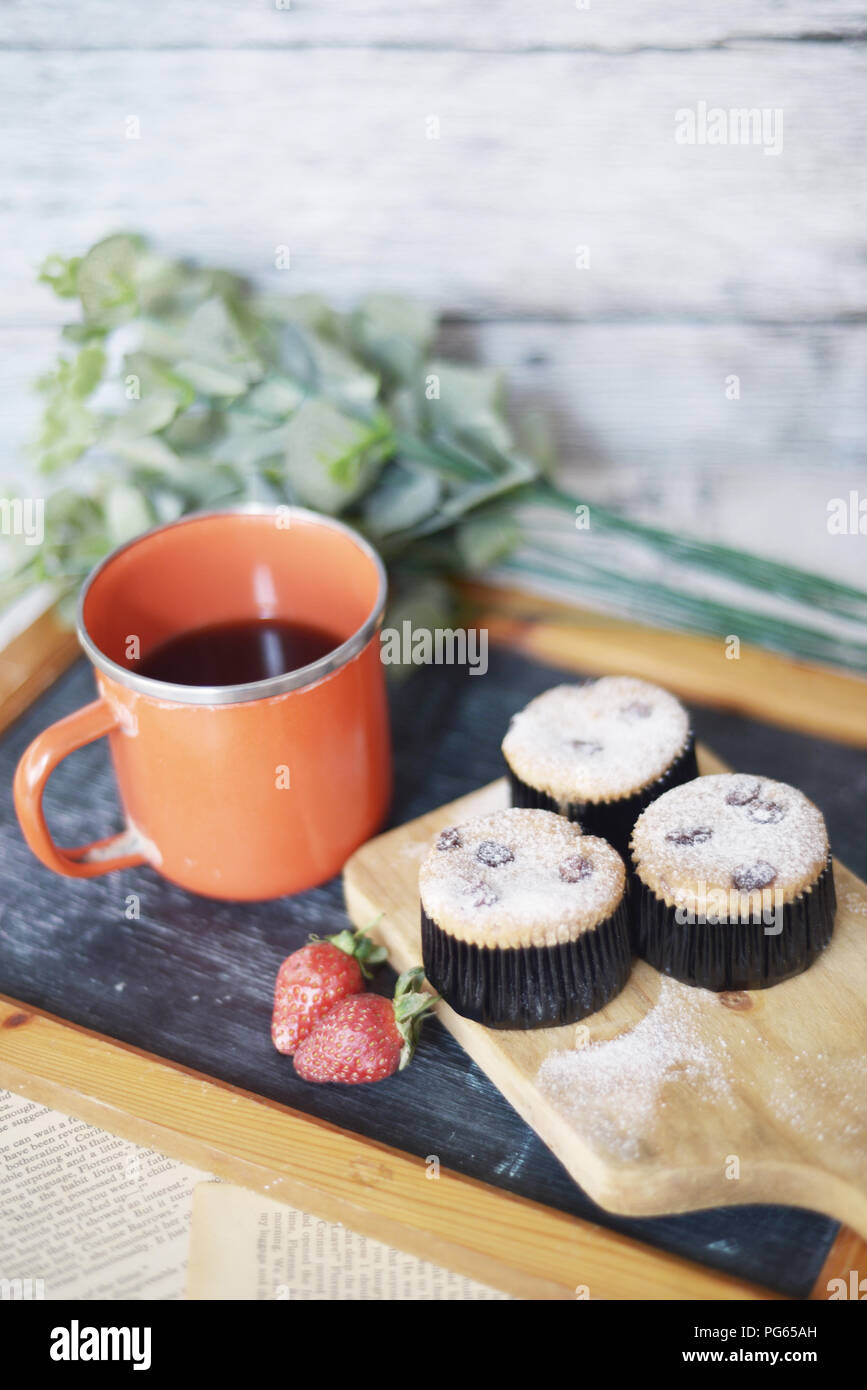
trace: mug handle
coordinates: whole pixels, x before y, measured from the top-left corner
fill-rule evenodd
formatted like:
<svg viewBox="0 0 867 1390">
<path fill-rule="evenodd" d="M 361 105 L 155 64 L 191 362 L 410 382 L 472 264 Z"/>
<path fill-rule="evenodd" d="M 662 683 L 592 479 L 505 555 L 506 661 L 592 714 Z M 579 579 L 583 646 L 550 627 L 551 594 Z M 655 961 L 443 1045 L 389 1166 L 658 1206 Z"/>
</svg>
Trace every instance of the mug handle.
<svg viewBox="0 0 867 1390">
<path fill-rule="evenodd" d="M 47 827 L 42 804 L 43 794 L 48 778 L 64 757 L 118 728 L 118 721 L 105 700 L 100 698 L 50 726 L 31 743 L 19 761 L 14 780 L 15 807 L 26 842 L 35 855 L 49 868 L 61 875 L 77 878 L 89 878 L 149 862 L 143 854 L 129 851 L 129 831 L 75 848 L 60 848 L 54 842 Z"/>
</svg>

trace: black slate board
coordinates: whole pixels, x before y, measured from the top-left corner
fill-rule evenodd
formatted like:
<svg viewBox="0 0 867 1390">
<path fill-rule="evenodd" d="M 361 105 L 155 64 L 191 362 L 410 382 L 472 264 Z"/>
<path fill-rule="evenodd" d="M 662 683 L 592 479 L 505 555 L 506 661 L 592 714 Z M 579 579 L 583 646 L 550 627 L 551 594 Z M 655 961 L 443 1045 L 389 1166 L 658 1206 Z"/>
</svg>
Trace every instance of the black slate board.
<svg viewBox="0 0 867 1390">
<path fill-rule="evenodd" d="M 268 1041 L 272 985 L 279 963 L 311 933 L 338 929 L 344 922 L 340 880 L 292 899 L 244 907 L 196 898 L 164 882 L 152 870 L 136 869 L 83 883 L 56 877 L 37 862 L 23 844 L 8 794 L 15 765 L 28 742 L 48 723 L 93 698 L 92 674 L 82 661 L 52 689 L 0 740 L 0 992 L 213 1076 L 420 1156 L 437 1153 L 445 1166 L 591 1220 L 662 1248 L 796 1297 L 807 1296 L 820 1271 L 838 1225 L 821 1215 L 769 1205 L 642 1220 L 617 1219 L 594 1205 L 448 1033 L 434 1022 L 409 1071 L 377 1088 L 314 1087 L 301 1083 Z M 512 712 L 563 674 L 504 652 L 496 652 L 484 677 L 451 668 L 424 669 L 392 693 L 397 778 L 393 823 L 408 820 L 500 776 L 499 742 Z M 857 872 L 867 876 L 861 809 L 867 799 L 867 755 L 729 715 L 695 711 L 696 733 L 736 768 L 795 782 L 826 812 L 835 852 Z M 103 741 L 76 754 L 55 773 L 46 800 L 47 817 L 59 844 L 74 844 L 114 832 L 121 825 L 106 746 Z M 125 912 L 129 893 L 140 895 L 141 920 L 127 920 Z M 383 969 L 375 986 L 388 993 L 393 976 Z"/>
</svg>

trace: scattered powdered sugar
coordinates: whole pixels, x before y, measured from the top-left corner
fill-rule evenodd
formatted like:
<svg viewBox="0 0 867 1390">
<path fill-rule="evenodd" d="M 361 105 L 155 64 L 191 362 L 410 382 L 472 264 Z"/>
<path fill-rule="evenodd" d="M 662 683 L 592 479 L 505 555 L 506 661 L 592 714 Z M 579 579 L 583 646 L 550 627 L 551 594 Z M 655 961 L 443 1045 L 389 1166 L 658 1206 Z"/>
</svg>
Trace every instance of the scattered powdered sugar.
<svg viewBox="0 0 867 1390">
<path fill-rule="evenodd" d="M 686 710 L 674 696 L 653 684 L 631 677 L 605 677 L 583 685 L 560 685 L 540 695 L 515 716 L 501 748 L 507 761 L 520 780 L 564 803 L 625 797 L 662 775 L 688 742 L 689 720 Z"/>
<path fill-rule="evenodd" d="M 867 896 L 850 890 L 841 895 L 840 904 L 850 915 L 867 918 Z"/>
<path fill-rule="evenodd" d="M 867 1123 L 865 1119 L 865 1071 L 862 1057 L 828 1057 L 820 1052 L 805 1050 L 791 1054 L 783 1064 L 778 1064 L 767 1079 L 764 1102 L 777 1119 L 824 1142 L 827 1127 L 838 1154 L 848 1147 L 856 1149 L 860 1163 L 867 1140 Z"/>
<path fill-rule="evenodd" d="M 643 879 L 666 896 L 679 902 L 692 898 L 699 887 L 727 892 L 731 887 L 747 893 L 769 887 L 793 894 L 814 881 L 825 865 L 828 851 L 827 833 L 821 812 L 802 792 L 786 784 L 760 777 L 735 774 L 704 776 L 665 792 L 640 815 L 633 832 L 632 849 Z"/>
<path fill-rule="evenodd" d="M 541 946 L 569 940 L 608 917 L 623 897 L 626 870 L 618 854 L 602 838 L 583 836 L 578 826 L 551 812 L 513 807 L 442 829 L 435 839 L 420 870 L 420 890 L 425 911 L 439 926 L 465 941 L 495 946 Z"/>
<path fill-rule="evenodd" d="M 691 1113 L 701 1106 L 733 1103 L 724 1057 L 715 1052 L 702 1038 L 701 1023 L 708 1010 L 718 1006 L 718 996 L 662 976 L 658 1000 L 641 1021 L 627 1033 L 614 1038 L 551 1054 L 541 1065 L 536 1079 L 540 1089 L 577 1128 L 623 1160 L 639 1158 L 649 1150 L 654 1121 L 661 1121 L 667 1104 L 665 1089 L 674 1085 L 689 1086 Z M 724 1040 L 715 1039 L 725 1052 Z"/>
</svg>

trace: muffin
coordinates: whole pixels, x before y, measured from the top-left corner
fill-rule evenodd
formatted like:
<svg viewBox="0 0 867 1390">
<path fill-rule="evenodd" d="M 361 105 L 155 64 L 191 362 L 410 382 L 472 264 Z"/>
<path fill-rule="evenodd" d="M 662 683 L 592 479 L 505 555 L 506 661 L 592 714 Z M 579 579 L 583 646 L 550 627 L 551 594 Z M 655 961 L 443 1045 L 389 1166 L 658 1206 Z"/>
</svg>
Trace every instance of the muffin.
<svg viewBox="0 0 867 1390">
<path fill-rule="evenodd" d="M 572 1023 L 598 1010 L 624 987 L 631 967 L 628 915 L 624 897 L 626 875 L 623 860 L 603 839 L 582 835 L 580 827 L 549 811 L 509 808 L 441 831 L 420 869 L 422 947 L 425 970 L 431 984 L 457 1013 L 493 1028 L 527 1029 Z"/>
<path fill-rule="evenodd" d="M 659 970 L 689 984 L 717 991 L 761 989 L 800 973 L 813 962 L 831 940 L 836 904 L 832 866 L 825 824 L 820 810 L 798 789 L 763 777 L 727 774 L 702 777 L 668 791 L 645 810 L 636 823 L 630 844 L 634 872 L 632 899 L 633 923 L 637 952 Z"/>
<path fill-rule="evenodd" d="M 607 839 L 624 857 L 628 854 L 629 838 L 636 819 L 646 806 L 671 787 L 698 776 L 694 745 L 688 713 L 672 694 L 651 683 L 628 677 L 606 677 L 581 685 L 560 685 L 538 696 L 514 717 L 501 747 L 510 777 L 512 805 L 553 810 L 581 824 L 586 833 Z"/>
</svg>

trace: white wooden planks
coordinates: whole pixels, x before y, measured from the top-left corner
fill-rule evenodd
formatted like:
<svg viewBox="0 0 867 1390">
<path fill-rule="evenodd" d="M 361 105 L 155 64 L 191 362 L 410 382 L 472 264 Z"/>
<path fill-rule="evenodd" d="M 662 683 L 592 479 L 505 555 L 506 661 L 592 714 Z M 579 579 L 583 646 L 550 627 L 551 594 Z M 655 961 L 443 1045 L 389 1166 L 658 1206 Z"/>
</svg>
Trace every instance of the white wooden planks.
<svg viewBox="0 0 867 1390">
<path fill-rule="evenodd" d="M 819 44 L 758 45 L 742 50 L 620 56 L 555 52 L 508 54 L 371 50 L 0 53 L 5 207 L 14 232 L 0 267 L 0 293 L 7 321 L 35 321 L 55 312 L 32 283 L 33 267 L 51 250 L 77 251 L 110 228 L 145 228 L 171 249 L 228 262 L 283 287 L 321 286 L 346 302 L 371 286 L 408 292 L 468 316 L 752 318 L 764 321 L 832 320 L 863 312 L 864 196 L 861 130 L 867 51 Z M 754 146 L 685 146 L 675 143 L 675 111 L 700 102 L 783 109 L 785 146 L 777 158 Z M 289 245 L 291 270 L 274 270 L 276 247 Z M 140 138 L 126 139 L 127 117 L 138 117 Z M 439 139 L 425 138 L 429 115 L 439 118 Z M 589 248 L 589 268 L 576 267 L 577 246 Z"/>
<path fill-rule="evenodd" d="M 855 39 L 865 26 L 861 10 L 850 3 L 647 3 L 498 0 L 483 6 L 452 0 L 337 0 L 325 5 L 308 0 L 199 0 L 145 7 L 86 0 L 67 6 L 10 0 L 0 10 L 0 201 L 10 233 L 0 267 L 1 479 L 28 476 L 17 452 L 36 412 L 28 383 L 50 360 L 63 307 L 35 283 L 35 268 L 49 251 L 75 253 L 112 228 L 142 228 L 171 252 L 221 260 L 281 289 L 321 289 L 341 304 L 374 287 L 413 293 L 460 321 L 444 335 L 447 347 L 505 366 L 518 405 L 548 408 L 575 486 L 640 515 L 782 554 L 858 583 L 862 566 L 858 537 L 828 537 L 825 505 L 858 484 L 865 409 L 864 203 L 861 138 L 867 55 Z M 673 113 L 698 103 L 782 108 L 784 139 L 779 157 L 753 147 L 678 146 Z M 276 246 L 292 252 L 289 273 L 273 268 Z M 726 399 L 725 381 L 739 377 L 740 400 Z M 126 139 L 127 117 L 139 117 L 140 138 Z M 577 246 L 588 247 L 589 267 L 576 267 Z M 439 117 L 439 139 L 426 139 L 431 115 Z"/>
<path fill-rule="evenodd" d="M 669 0 L 665 5 L 651 5 L 644 0 L 490 0 L 484 6 L 469 0 L 359 0 L 194 0 L 145 6 L 117 4 L 117 0 L 76 0 L 74 6 L 28 0 L 5 0 L 0 15 L 0 42 L 54 48 L 301 46 L 313 43 L 474 48 L 500 51 L 533 48 L 594 48 L 628 51 L 644 46 L 680 49 L 743 39 L 851 36 L 864 32 L 864 10 L 849 0 L 737 0 Z"/>
</svg>

